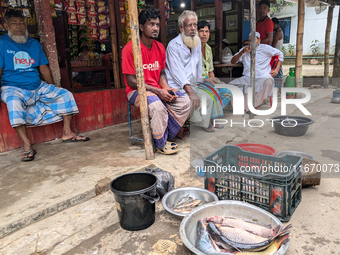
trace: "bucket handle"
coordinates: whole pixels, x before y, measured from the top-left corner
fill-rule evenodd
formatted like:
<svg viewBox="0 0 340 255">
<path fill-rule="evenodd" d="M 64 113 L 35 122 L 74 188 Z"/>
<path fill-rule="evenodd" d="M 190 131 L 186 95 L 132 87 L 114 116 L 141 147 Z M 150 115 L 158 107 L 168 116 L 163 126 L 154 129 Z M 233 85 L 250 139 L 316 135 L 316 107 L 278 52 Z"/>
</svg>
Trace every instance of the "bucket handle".
<svg viewBox="0 0 340 255">
<path fill-rule="evenodd" d="M 156 197 L 154 197 L 148 196 L 144 194 L 140 194 L 141 197 L 145 199 L 148 199 L 151 204 L 157 202 L 155 201 L 159 201 L 160 197 L 156 192 Z"/>
</svg>

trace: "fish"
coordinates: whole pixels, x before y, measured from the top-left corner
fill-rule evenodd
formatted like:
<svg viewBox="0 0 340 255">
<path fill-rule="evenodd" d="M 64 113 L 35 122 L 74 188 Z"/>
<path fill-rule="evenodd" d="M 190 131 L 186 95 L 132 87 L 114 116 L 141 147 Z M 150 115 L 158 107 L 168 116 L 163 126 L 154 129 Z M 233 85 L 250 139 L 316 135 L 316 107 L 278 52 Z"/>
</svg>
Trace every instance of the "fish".
<svg viewBox="0 0 340 255">
<path fill-rule="evenodd" d="M 282 225 L 279 225 L 275 228 L 271 229 L 264 227 L 260 225 L 245 221 L 241 219 L 238 219 L 230 217 L 216 216 L 206 218 L 206 222 L 211 222 L 219 224 L 222 226 L 226 226 L 236 228 L 240 228 L 245 230 L 256 235 L 266 238 L 270 238 L 276 235 L 282 229 Z"/>
<path fill-rule="evenodd" d="M 224 226 L 216 224 L 217 228 L 220 230 L 221 234 L 231 241 L 239 243 L 249 244 L 250 243 L 254 244 L 257 243 L 261 243 L 266 241 L 269 239 L 249 232 L 243 229 L 236 227 L 232 227 Z"/>
<path fill-rule="evenodd" d="M 208 233 L 205 225 L 202 220 L 198 220 L 197 225 L 197 237 L 195 245 L 197 249 L 206 254 L 212 254 L 210 255 L 220 254 L 221 250 L 219 248 L 211 238 Z"/>
<path fill-rule="evenodd" d="M 174 208 L 190 199 L 194 199 L 188 195 L 190 194 L 187 194 L 187 195 L 176 201 L 172 207 L 173 208 Z"/>
<path fill-rule="evenodd" d="M 265 249 L 265 250 L 257 252 L 252 252 L 250 251 L 238 252 L 234 254 L 243 255 L 274 255 L 279 249 L 282 243 L 286 240 L 288 240 L 289 236 L 290 235 L 283 235 L 273 241 L 270 246 Z"/>
<path fill-rule="evenodd" d="M 197 199 L 193 199 L 195 200 L 189 200 L 173 208 L 176 209 L 188 207 L 194 207 L 198 206 L 201 202 L 201 200 Z"/>
<path fill-rule="evenodd" d="M 222 232 L 220 228 L 210 221 L 207 226 L 207 230 L 213 239 L 214 240 L 230 246 L 239 251 L 245 251 L 243 250 L 254 251 L 259 251 L 264 249 L 270 246 L 273 240 L 284 235 L 288 234 L 292 226 L 290 224 L 274 237 L 268 239 L 264 239 L 265 241 L 258 243 L 249 243 L 255 237 L 251 236 L 247 236 L 244 232 L 239 232 L 235 227 L 235 231 L 229 230 L 224 229 Z M 241 243 L 236 241 L 244 241 L 248 241 L 248 243 Z M 227 238 L 225 234 L 226 231 L 229 231 Z M 228 237 L 233 238 L 233 240 L 228 239 Z M 254 239 L 257 240 L 262 240 L 260 239 Z"/>
</svg>

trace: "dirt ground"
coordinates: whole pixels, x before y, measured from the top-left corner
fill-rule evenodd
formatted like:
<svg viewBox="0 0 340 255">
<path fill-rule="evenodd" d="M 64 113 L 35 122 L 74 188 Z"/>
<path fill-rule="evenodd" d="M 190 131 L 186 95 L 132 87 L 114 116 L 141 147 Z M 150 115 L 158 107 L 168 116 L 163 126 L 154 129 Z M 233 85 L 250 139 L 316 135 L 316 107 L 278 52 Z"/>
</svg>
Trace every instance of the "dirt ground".
<svg viewBox="0 0 340 255">
<path fill-rule="evenodd" d="M 281 115 L 280 107 L 270 116 L 255 116 L 266 124 L 260 128 L 238 125 L 230 127 L 230 120 L 237 122 L 248 121 L 248 116 L 233 116 L 230 110 L 225 110 L 225 118 L 229 121 L 224 128 L 208 134 L 198 127 L 192 127 L 191 139 L 177 140 L 180 152 L 172 156 L 156 154 L 155 160 L 146 161 L 143 146 L 138 144 L 130 146 L 128 142 L 128 128 L 126 124 L 102 129 L 86 133 L 91 137 L 90 143 L 63 144 L 58 140 L 34 146 L 38 151 L 35 160 L 29 163 L 19 161 L 21 149 L 0 154 L 0 194 L 1 198 L 0 215 L 0 255 L 18 254 L 22 255 L 39 254 L 87 254 L 142 254 L 150 255 L 171 254 L 192 254 L 182 243 L 178 232 L 180 220 L 167 213 L 163 208 L 160 202 L 156 202 L 156 221 L 150 228 L 137 232 L 126 231 L 120 228 L 114 197 L 111 191 L 96 196 L 95 185 L 104 178 L 111 180 L 125 173 L 140 171 L 143 167 L 153 164 L 162 169 L 169 171 L 175 178 L 175 187 L 193 186 L 204 187 L 202 178 L 198 176 L 190 166 L 192 155 L 198 152 L 204 157 L 224 145 L 244 142 L 266 144 L 280 151 L 290 150 L 306 152 L 312 155 L 322 164 L 329 166 L 339 164 L 340 158 L 339 144 L 340 140 L 339 129 L 340 105 L 329 103 L 334 89 L 311 89 L 312 99 L 304 106 L 311 112 L 314 122 L 303 137 L 289 137 L 276 134 L 267 119 L 272 116 Z M 340 196 L 340 173 L 332 172 L 324 174 L 320 186 L 302 189 L 302 200 L 289 222 L 293 227 L 288 255 L 299 254 L 307 255 L 340 254 L 339 220 Z M 302 116 L 301 111 L 293 106 L 287 106 L 287 114 Z M 134 122 L 133 133 L 141 135 L 139 122 Z M 268 103 L 259 109 L 269 109 Z"/>
</svg>

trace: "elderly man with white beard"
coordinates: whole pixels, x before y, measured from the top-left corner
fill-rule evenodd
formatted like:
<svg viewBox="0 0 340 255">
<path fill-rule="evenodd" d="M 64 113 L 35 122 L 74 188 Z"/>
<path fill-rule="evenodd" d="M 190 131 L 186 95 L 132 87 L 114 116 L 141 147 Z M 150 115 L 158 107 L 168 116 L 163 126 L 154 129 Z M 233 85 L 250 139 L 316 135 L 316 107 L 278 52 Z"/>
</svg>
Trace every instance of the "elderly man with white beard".
<svg viewBox="0 0 340 255">
<path fill-rule="evenodd" d="M 203 82 L 202 75 L 202 62 L 201 43 L 198 35 L 197 24 L 197 16 L 195 12 L 191 11 L 185 11 L 179 16 L 178 20 L 179 28 L 181 33 L 175 38 L 169 42 L 166 51 L 166 68 L 165 70 L 169 86 L 178 90 L 190 97 L 191 101 L 191 105 L 190 122 L 199 124 L 207 132 L 214 132 L 214 127 L 210 124 L 210 120 L 213 104 L 213 100 L 209 95 L 209 94 L 199 89 L 195 86 L 195 82 L 199 81 Z M 202 100 L 203 95 L 206 99 L 206 114 L 201 114 Z"/>
<path fill-rule="evenodd" d="M 49 124 L 63 120 L 63 131 L 62 138 L 63 142 L 71 142 L 88 141 L 89 137 L 80 136 L 71 131 L 71 123 L 72 115 L 78 113 L 78 108 L 71 92 L 65 89 L 54 87 L 52 76 L 48 65 L 48 61 L 39 42 L 32 38 L 28 37 L 28 33 L 26 24 L 21 12 L 10 10 L 5 15 L 5 20 L 4 27 L 9 33 L 0 37 L 0 74 L 1 96 L 2 101 L 6 103 L 9 114 L 9 118 L 11 125 L 16 131 L 18 135 L 23 141 L 23 147 L 24 151 L 21 156 L 21 161 L 30 161 L 35 158 L 36 150 L 33 149 L 30 141 L 27 135 L 26 126 L 39 126 Z M 42 76 L 44 81 L 40 80 L 39 71 Z"/>
</svg>

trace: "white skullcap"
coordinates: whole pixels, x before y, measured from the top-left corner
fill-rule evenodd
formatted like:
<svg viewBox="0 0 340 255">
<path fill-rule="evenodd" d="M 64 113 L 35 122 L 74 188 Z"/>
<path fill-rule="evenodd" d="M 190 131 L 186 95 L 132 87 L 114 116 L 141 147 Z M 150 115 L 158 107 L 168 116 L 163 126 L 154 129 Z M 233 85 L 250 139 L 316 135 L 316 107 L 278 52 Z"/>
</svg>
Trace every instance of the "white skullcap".
<svg viewBox="0 0 340 255">
<path fill-rule="evenodd" d="M 255 32 L 256 37 L 260 39 L 260 37 L 261 37 L 259 32 Z M 251 33 L 248 35 L 251 36 Z"/>
</svg>

